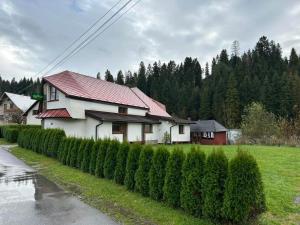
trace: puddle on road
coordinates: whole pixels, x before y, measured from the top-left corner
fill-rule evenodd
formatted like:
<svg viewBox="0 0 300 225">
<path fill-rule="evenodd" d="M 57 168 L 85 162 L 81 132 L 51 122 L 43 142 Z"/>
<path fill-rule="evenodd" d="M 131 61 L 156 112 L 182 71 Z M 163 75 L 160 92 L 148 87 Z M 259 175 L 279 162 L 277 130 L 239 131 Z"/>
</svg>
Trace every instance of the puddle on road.
<svg viewBox="0 0 300 225">
<path fill-rule="evenodd" d="M 88 206 L 64 191 L 55 184 L 44 177 L 38 174 L 35 170 L 16 158 L 0 146 L 0 225 L 20 225 L 37 225 L 41 224 L 45 225 L 68 224 L 87 224 L 91 225 L 95 224 L 116 225 L 116 223 L 108 217 L 97 210 Z"/>
</svg>

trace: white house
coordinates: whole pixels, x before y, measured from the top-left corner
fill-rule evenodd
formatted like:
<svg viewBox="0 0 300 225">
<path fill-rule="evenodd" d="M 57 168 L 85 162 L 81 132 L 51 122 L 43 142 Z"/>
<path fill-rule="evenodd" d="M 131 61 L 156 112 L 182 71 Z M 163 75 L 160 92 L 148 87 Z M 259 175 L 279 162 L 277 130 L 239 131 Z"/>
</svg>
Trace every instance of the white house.
<svg viewBox="0 0 300 225">
<path fill-rule="evenodd" d="M 38 101 L 35 101 L 24 113 L 23 115 L 26 119 L 26 124 L 29 125 L 41 125 L 41 119 L 37 117 L 39 113 L 39 106 Z"/>
<path fill-rule="evenodd" d="M 7 92 L 4 92 L 0 98 L 0 123 L 2 124 L 17 123 L 26 123 L 26 119 L 23 115 L 27 110 L 29 108 L 34 104 L 36 103 L 36 100 L 31 99 L 31 97 L 29 96 L 20 95 Z M 39 120 L 35 118 L 34 118 L 34 120 Z"/>
<path fill-rule="evenodd" d="M 100 138 L 113 138 L 121 141 L 155 143 L 164 143 L 164 137 L 169 136 L 172 142 L 190 142 L 190 121 L 171 117 L 167 112 L 165 106 L 161 103 L 149 97 L 137 88 L 130 88 L 126 86 L 116 84 L 84 75 L 68 71 L 65 71 L 60 73 L 43 78 L 43 89 L 46 96 L 43 106 L 43 112 L 39 114 L 44 128 L 63 128 L 68 136 L 84 137 L 97 139 Z"/>
</svg>

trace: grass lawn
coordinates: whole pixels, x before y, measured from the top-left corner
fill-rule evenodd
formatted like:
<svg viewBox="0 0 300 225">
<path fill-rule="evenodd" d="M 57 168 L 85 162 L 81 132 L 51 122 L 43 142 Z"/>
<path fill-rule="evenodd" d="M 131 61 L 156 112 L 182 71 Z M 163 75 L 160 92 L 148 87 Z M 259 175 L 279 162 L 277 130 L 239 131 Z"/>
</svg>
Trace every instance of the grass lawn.
<svg viewBox="0 0 300 225">
<path fill-rule="evenodd" d="M 80 195 L 84 201 L 97 208 L 116 218 L 123 223 L 128 224 L 152 224 L 175 225 L 207 225 L 212 224 L 207 221 L 201 219 L 197 219 L 187 215 L 180 210 L 175 210 L 168 207 L 163 204 L 141 196 L 140 194 L 128 192 L 124 186 L 120 186 L 111 181 L 97 178 L 66 166 L 61 165 L 58 161 L 15 146 L 11 152 L 29 164 L 38 166 L 41 174 L 58 183 L 74 193 Z M 300 220 L 300 206 L 294 203 L 295 196 L 300 196 L 300 148 L 278 147 L 254 146 L 241 146 L 241 148 L 249 151 L 257 160 L 262 174 L 266 195 L 268 211 L 259 218 L 259 224 L 277 224 L 298 225 Z M 229 158 L 233 157 L 236 152 L 237 146 L 224 146 L 223 149 Z M 206 153 L 212 152 L 213 146 L 199 146 Z M 189 151 L 191 145 L 178 145 L 178 147 L 182 147 L 185 151 Z"/>
<path fill-rule="evenodd" d="M 0 138 L 0 145 L 11 145 L 15 143 L 13 143 L 7 142 L 4 138 Z"/>
</svg>

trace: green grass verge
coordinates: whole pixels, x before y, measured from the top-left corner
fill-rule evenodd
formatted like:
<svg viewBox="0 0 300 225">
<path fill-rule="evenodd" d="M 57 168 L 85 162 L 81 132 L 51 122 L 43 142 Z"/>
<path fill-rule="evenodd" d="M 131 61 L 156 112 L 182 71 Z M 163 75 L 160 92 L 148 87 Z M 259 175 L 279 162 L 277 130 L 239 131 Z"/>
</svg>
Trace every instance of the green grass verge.
<svg viewBox="0 0 300 225">
<path fill-rule="evenodd" d="M 0 138 L 0 145 L 11 145 L 16 143 L 11 143 L 6 141 L 4 138 Z"/>
<path fill-rule="evenodd" d="M 126 191 L 125 186 L 120 186 L 111 181 L 104 179 L 100 179 L 69 167 L 61 165 L 58 161 L 15 146 L 11 152 L 31 165 L 37 165 L 40 169 L 40 173 L 76 194 L 80 195 L 84 201 L 114 217 L 123 223 L 128 224 L 141 224 L 204 225 L 210 224 L 209 222 L 201 219 L 197 219 L 184 213 L 180 210 L 174 210 L 161 203 L 143 197 L 139 194 Z M 300 220 L 300 205 L 295 204 L 294 200 L 296 196 L 300 196 L 300 148 L 278 147 L 254 146 L 240 146 L 247 150 L 257 159 L 262 175 L 265 189 L 268 211 L 259 218 L 259 224 L 267 225 L 276 224 L 298 225 Z M 223 148 L 226 154 L 229 158 L 233 157 L 236 152 L 237 146 L 224 146 Z M 213 146 L 199 146 L 206 154 L 212 151 Z M 189 151 L 191 145 L 180 145 L 185 151 Z M 171 149 L 175 146 L 167 147 Z"/>
</svg>

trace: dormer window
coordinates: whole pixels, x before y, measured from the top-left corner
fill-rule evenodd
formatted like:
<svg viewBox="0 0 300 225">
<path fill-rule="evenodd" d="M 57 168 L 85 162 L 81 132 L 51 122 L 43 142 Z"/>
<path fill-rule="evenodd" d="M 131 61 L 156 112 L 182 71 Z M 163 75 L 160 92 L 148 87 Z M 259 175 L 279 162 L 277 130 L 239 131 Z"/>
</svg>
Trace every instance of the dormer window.
<svg viewBox="0 0 300 225">
<path fill-rule="evenodd" d="M 55 87 L 51 86 L 49 86 L 49 101 L 57 101 L 58 100 L 58 96 L 57 89 Z"/>
<path fill-rule="evenodd" d="M 128 108 L 124 107 L 119 107 L 118 109 L 118 113 L 121 114 L 128 114 Z"/>
</svg>

